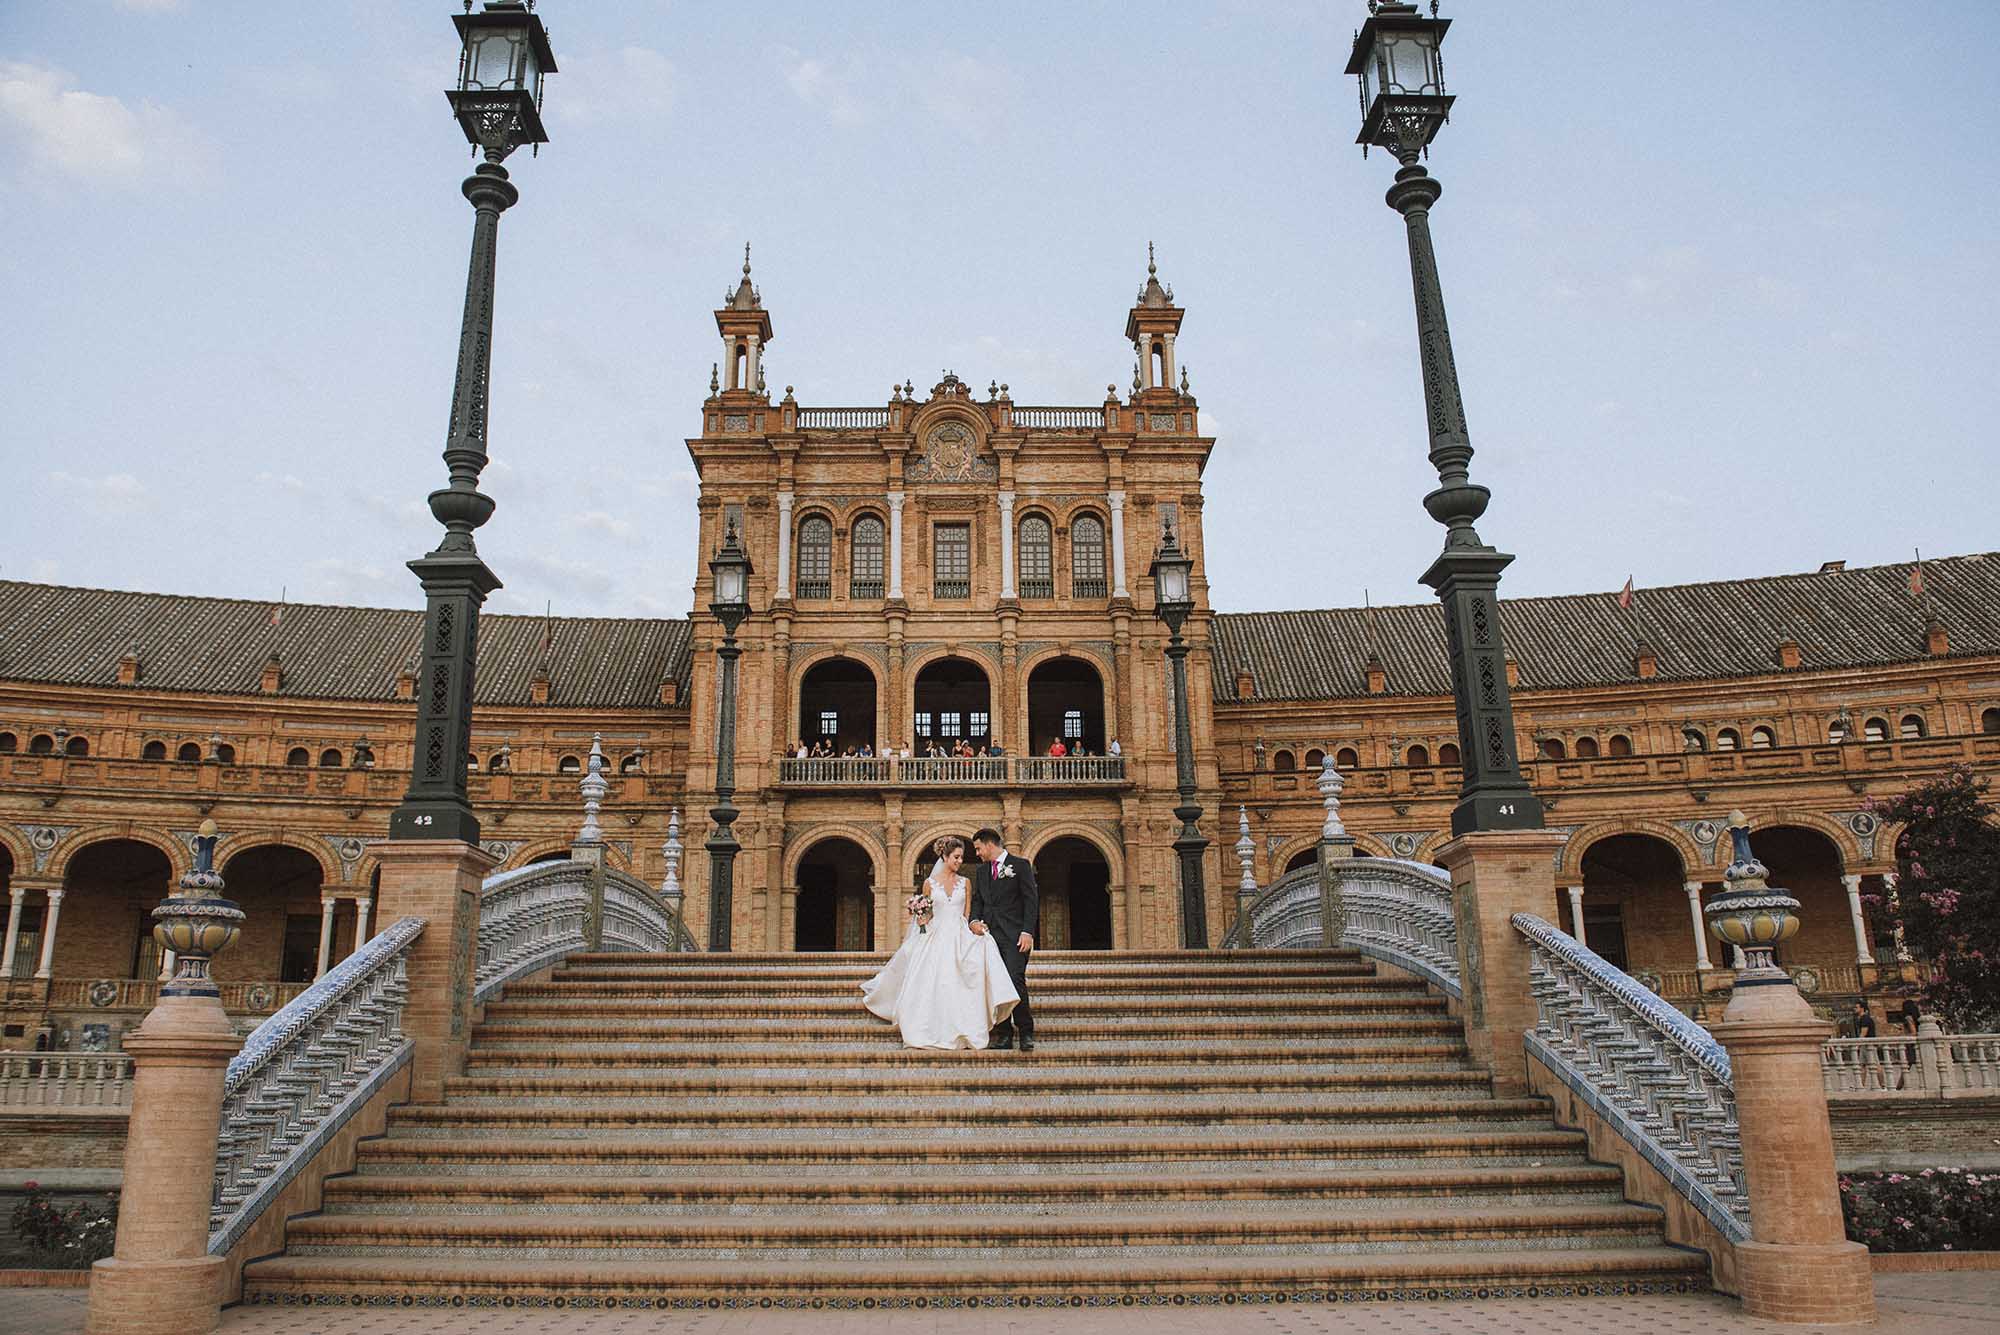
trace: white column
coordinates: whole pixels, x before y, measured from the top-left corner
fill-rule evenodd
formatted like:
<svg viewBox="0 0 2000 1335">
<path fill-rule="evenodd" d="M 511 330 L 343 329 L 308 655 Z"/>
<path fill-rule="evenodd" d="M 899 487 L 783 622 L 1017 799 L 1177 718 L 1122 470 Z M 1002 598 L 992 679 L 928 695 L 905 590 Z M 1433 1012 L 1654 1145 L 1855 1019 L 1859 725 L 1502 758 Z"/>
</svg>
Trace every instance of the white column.
<svg viewBox="0 0 2000 1335">
<path fill-rule="evenodd" d="M 735 339 L 731 336 L 725 334 L 722 339 L 724 362 L 724 377 L 723 386 L 726 391 L 738 388 Z"/>
<path fill-rule="evenodd" d="M 1580 943 L 1587 945 L 1583 912 L 1583 903 L 1584 887 L 1579 884 L 1565 888 L 1569 900 L 1571 919 L 1571 935 Z"/>
<path fill-rule="evenodd" d="M 1893 916 L 1893 936 L 1895 955 L 1899 965 L 1913 962 L 1914 957 L 1907 947 L 1902 919 L 1898 889 L 1899 877 L 1897 872 L 1890 871 L 1881 873 L 1885 896 Z"/>
<path fill-rule="evenodd" d="M 1107 491 L 1107 500 L 1110 513 L 1112 556 L 1113 597 L 1129 597 L 1126 582 L 1126 560 L 1124 530 L 1124 507 L 1125 495 L 1122 490 Z"/>
<path fill-rule="evenodd" d="M 365 895 L 357 898 L 357 920 L 354 943 L 356 950 L 370 938 L 370 921 L 372 909 L 372 898 Z"/>
<path fill-rule="evenodd" d="M 746 336 L 747 355 L 746 359 L 744 388 L 754 391 L 758 388 L 761 354 L 761 339 L 759 335 L 751 334 Z"/>
<path fill-rule="evenodd" d="M 1683 884 L 1687 895 L 1696 949 L 1696 965 L 1699 970 L 1708 970 L 1712 967 L 1706 944 L 1706 927 L 1701 902 L 1702 883 L 1698 881 L 1688 881 Z"/>
<path fill-rule="evenodd" d="M 62 900 L 65 892 L 60 887 L 48 890 L 48 910 L 44 927 L 39 966 L 35 976 L 39 979 L 51 978 L 53 955 Z"/>
<path fill-rule="evenodd" d="M 997 493 L 1001 522 L 1001 561 L 1002 571 L 1000 596 L 1005 599 L 1016 598 L 1013 509 L 1015 496 L 1010 490 Z"/>
<path fill-rule="evenodd" d="M 1162 385 L 1172 389 L 1175 385 L 1175 333 L 1169 332 L 1163 335 Z"/>
<path fill-rule="evenodd" d="M 887 595 L 889 599 L 902 599 L 903 531 L 903 510 L 905 495 L 900 491 L 889 491 L 886 498 L 890 514 L 890 533 Z"/>
<path fill-rule="evenodd" d="M 1846 890 L 1856 949 L 1857 964 L 1863 965 L 1875 963 L 1869 948 L 1868 936 L 1860 891 L 1861 875 L 1848 873 L 1840 878 Z"/>
<path fill-rule="evenodd" d="M 0 978 L 11 978 L 13 974 L 13 961 L 18 942 L 20 920 L 26 893 L 26 888 L 18 885 L 10 888 L 10 901 L 4 941 L 4 954 L 0 954 Z"/>
<path fill-rule="evenodd" d="M 791 569 L 792 543 L 792 518 L 794 502 L 794 493 L 788 490 L 777 492 L 778 521 L 777 598 L 789 600 L 792 596 Z"/>
<path fill-rule="evenodd" d="M 337 906 L 337 899 L 330 897 L 322 897 L 322 917 L 315 979 L 324 976 L 331 964 L 331 953 L 335 911 Z"/>
<path fill-rule="evenodd" d="M 1141 389 L 1149 389 L 1153 387 L 1152 368 L 1152 361 L 1148 339 L 1143 337 L 1135 342 L 1135 350 L 1138 360 L 1140 372 Z"/>
</svg>

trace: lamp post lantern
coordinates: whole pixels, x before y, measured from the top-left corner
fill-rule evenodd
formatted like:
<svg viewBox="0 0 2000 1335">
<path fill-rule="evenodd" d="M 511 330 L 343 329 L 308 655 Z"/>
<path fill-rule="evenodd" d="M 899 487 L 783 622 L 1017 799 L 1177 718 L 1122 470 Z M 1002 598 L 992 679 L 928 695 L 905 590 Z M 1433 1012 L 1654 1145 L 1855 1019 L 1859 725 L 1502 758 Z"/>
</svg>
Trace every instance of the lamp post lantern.
<svg viewBox="0 0 2000 1335">
<path fill-rule="evenodd" d="M 1444 90 L 1440 50 L 1450 20 L 1421 17 L 1415 4 L 1377 0 L 1355 39 L 1347 72 L 1358 77 L 1363 121 L 1356 142 L 1389 150 L 1400 165 L 1385 201 L 1406 220 L 1432 463 L 1440 484 L 1424 498 L 1425 509 L 1447 529 L 1443 551 L 1420 578 L 1435 590 L 1443 607 L 1464 779 L 1452 820 L 1452 832 L 1541 828 L 1544 810 L 1522 774 L 1505 667 L 1506 650 L 1497 591 L 1501 571 L 1514 559 L 1485 543 L 1473 526 L 1491 499 L 1488 489 L 1469 480 L 1470 444 L 1428 221 L 1442 188 L 1418 161 L 1448 117 L 1453 100 Z"/>
<path fill-rule="evenodd" d="M 715 952 L 731 949 L 731 922 L 733 911 L 733 861 L 740 848 L 731 826 L 739 813 L 733 805 L 738 647 L 734 633 L 749 613 L 748 580 L 753 567 L 739 540 L 733 517 L 727 524 L 723 545 L 709 565 L 712 573 L 711 611 L 723 628 L 723 639 L 717 650 L 720 679 L 715 787 L 716 804 L 709 813 L 716 824 L 705 845 L 710 855 L 710 912 L 708 949 Z"/>
<path fill-rule="evenodd" d="M 520 0 L 489 0 L 482 12 L 453 15 L 461 40 L 459 86 L 446 94 L 467 139 L 483 151 L 483 160 L 461 186 L 476 215 L 447 440 L 443 455 L 450 481 L 428 497 L 430 510 L 446 531 L 437 548 L 409 564 L 425 593 L 410 786 L 390 820 L 391 838 L 478 841 L 480 828 L 468 801 L 464 757 L 469 753 L 479 610 L 500 581 L 477 553 L 473 532 L 491 517 L 495 502 L 477 489 L 487 458 L 487 430 L 495 264 L 499 215 L 519 198 L 501 162 L 518 147 L 547 141 L 539 115 L 542 79 L 556 68 L 540 19 Z"/>
<path fill-rule="evenodd" d="M 1207 948 L 1203 855 L 1209 842 L 1196 826 L 1203 809 L 1195 802 L 1196 780 L 1188 713 L 1186 667 L 1188 648 L 1180 632 L 1195 608 L 1191 587 L 1192 559 L 1180 548 L 1170 519 L 1164 526 L 1161 543 L 1149 570 L 1155 586 L 1155 612 L 1168 628 L 1170 637 L 1167 649 L 1172 675 L 1178 803 L 1173 813 L 1183 824 L 1173 843 L 1179 862 L 1183 948 Z"/>
</svg>

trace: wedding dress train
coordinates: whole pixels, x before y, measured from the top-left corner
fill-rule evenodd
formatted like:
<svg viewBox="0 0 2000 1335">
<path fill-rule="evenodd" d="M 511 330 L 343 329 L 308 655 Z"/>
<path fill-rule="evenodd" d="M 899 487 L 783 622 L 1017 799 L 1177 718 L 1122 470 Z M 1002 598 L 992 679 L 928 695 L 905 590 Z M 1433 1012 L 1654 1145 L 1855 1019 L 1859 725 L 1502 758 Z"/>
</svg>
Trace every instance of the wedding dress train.
<svg viewBox="0 0 2000 1335">
<path fill-rule="evenodd" d="M 972 933 L 965 918 L 970 884 L 964 876 L 954 876 L 950 888 L 939 886 L 935 877 L 925 885 L 932 898 L 933 914 L 926 931 L 912 922 L 908 936 L 881 972 L 861 986 L 867 1010 L 898 1025 L 906 1046 L 917 1048 L 985 1049 L 991 1029 L 1011 1014 L 1020 999 L 992 936 Z"/>
</svg>

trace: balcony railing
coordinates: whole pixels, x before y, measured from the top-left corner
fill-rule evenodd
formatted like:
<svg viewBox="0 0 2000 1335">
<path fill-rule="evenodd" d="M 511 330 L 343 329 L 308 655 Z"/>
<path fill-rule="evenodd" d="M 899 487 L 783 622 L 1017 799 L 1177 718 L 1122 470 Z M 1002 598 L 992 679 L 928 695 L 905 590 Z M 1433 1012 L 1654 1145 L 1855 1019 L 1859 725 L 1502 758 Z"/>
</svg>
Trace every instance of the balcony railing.
<svg viewBox="0 0 2000 1335">
<path fill-rule="evenodd" d="M 1104 427 L 1104 413 L 1101 407 L 1070 408 L 1060 407 L 1016 407 L 1011 410 L 1011 421 L 1015 427 L 1027 429 L 1070 429 L 1099 430 Z"/>
<path fill-rule="evenodd" d="M 46 1005 L 50 1010 L 102 1011 L 147 1011 L 159 1002 L 159 982 L 155 979 L 58 979 L 50 980 Z M 228 1014 L 268 1015 L 288 1004 L 311 985 L 305 982 L 250 981 L 218 982 L 222 1007 Z"/>
<path fill-rule="evenodd" d="M 2000 1094 L 2000 1033 L 1946 1035 L 1926 1021 L 1915 1037 L 1838 1039 L 1827 1042 L 1823 1050 L 1823 1072 L 1826 1094 L 1835 1099 L 1993 1097 Z"/>
<path fill-rule="evenodd" d="M 122 1109 L 129 1106 L 133 1058 L 122 1053 L 0 1053 L 0 1112 L 32 1112 L 48 1109 Z"/>
<path fill-rule="evenodd" d="M 934 597 L 941 599 L 961 599 L 970 597 L 970 581 L 965 579 L 937 578 L 934 582 Z"/>
<path fill-rule="evenodd" d="M 1054 597 L 1054 586 L 1052 578 L 1024 578 L 1020 581 L 1019 590 L 1021 598 L 1033 599 Z"/>
<path fill-rule="evenodd" d="M 1078 577 L 1073 580 L 1072 597 L 1079 599 L 1096 599 L 1108 596 L 1108 585 L 1103 577 Z"/>
<path fill-rule="evenodd" d="M 1002 757 L 899 757 L 785 757 L 779 761 L 778 781 L 782 784 L 816 787 L 971 786 L 1097 786 L 1127 783 L 1125 758 L 1109 756 L 1071 757 Z"/>
<path fill-rule="evenodd" d="M 832 595 L 832 583 L 830 579 L 801 579 L 797 581 L 796 596 L 797 600 L 823 600 L 830 599 Z"/>
<path fill-rule="evenodd" d="M 889 408 L 849 407 L 804 408 L 798 409 L 797 424 L 800 429 L 845 430 L 865 430 L 886 428 L 891 420 Z"/>
<path fill-rule="evenodd" d="M 851 581 L 849 598 L 859 600 L 869 600 L 883 598 L 885 589 L 883 581 L 879 579 L 856 579 Z"/>
</svg>

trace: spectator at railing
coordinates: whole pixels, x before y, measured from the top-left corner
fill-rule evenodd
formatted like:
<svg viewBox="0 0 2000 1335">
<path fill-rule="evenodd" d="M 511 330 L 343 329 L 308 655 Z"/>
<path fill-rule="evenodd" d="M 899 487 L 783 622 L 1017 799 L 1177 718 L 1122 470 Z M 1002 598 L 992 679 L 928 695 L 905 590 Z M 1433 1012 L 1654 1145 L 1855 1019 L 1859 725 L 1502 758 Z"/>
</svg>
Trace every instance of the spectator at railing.
<svg viewBox="0 0 2000 1335">
<path fill-rule="evenodd" d="M 1878 1032 L 1876 1022 L 1865 1000 L 1857 999 L 1853 1005 L 1853 1011 L 1849 1021 L 1853 1037 L 1862 1038 L 1876 1038 Z"/>
<path fill-rule="evenodd" d="M 1114 737 L 1109 742 L 1107 752 L 1108 757 L 1116 758 L 1122 756 L 1122 749 L 1118 740 Z"/>
<path fill-rule="evenodd" d="M 1062 738 L 1058 736 L 1052 740 L 1047 752 L 1048 756 L 1052 758 L 1061 758 L 1069 754 Z"/>
</svg>

